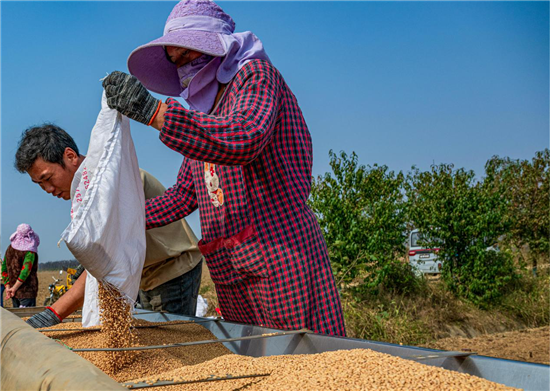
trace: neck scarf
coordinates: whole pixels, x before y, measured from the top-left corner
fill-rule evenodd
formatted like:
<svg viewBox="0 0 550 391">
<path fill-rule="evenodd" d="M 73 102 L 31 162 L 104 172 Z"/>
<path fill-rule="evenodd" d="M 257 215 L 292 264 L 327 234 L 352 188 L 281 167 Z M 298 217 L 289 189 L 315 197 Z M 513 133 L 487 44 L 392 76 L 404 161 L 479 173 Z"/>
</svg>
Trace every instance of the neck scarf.
<svg viewBox="0 0 550 391">
<path fill-rule="evenodd" d="M 192 65 L 187 64 L 177 70 L 183 89 L 180 96 L 185 99 L 193 110 L 208 113 L 213 107 L 220 83 L 228 84 L 242 67 L 248 62 L 255 59 L 270 61 L 264 49 L 261 41 L 251 32 L 245 32 L 232 34 L 224 33 L 219 34 L 226 49 L 226 55 L 222 57 L 216 57 L 205 63 L 209 56 L 202 55 L 199 62 Z M 215 18 L 206 17 L 197 19 L 194 27 L 207 31 L 218 32 L 221 21 Z M 174 19 L 174 23 L 180 22 Z"/>
</svg>

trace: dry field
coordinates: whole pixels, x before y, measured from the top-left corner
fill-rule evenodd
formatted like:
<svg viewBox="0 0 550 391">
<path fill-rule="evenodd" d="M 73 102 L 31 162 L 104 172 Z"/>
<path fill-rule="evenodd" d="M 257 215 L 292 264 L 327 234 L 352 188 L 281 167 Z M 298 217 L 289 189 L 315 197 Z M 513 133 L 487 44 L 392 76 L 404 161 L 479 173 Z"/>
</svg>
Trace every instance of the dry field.
<svg viewBox="0 0 550 391">
<path fill-rule="evenodd" d="M 48 286 L 55 281 L 51 277 L 61 280 L 60 283 L 66 284 L 66 272 L 60 274 L 58 269 L 57 271 L 38 271 L 39 289 L 36 302 L 38 306 L 42 306 L 46 298 L 49 297 L 49 293 Z M 216 313 L 215 309 L 218 305 L 215 289 L 211 279 L 207 268 L 205 264 L 203 264 L 203 269 L 201 283 L 200 294 L 207 299 L 209 305 L 208 312 L 208 316 L 217 314 Z M 12 304 L 11 300 L 6 300 L 4 294 L 4 307 L 11 308 Z"/>
<path fill-rule="evenodd" d="M 51 277 L 54 277 L 61 280 L 61 284 L 66 282 L 66 272 L 61 273 L 60 275 L 59 271 L 40 271 L 38 273 L 39 287 L 36 303 L 37 306 L 42 306 L 46 298 L 49 297 L 49 293 L 48 286 L 55 281 Z M 11 308 L 12 304 L 11 300 L 5 298 L 5 293 L 4 296 L 4 307 Z"/>
<path fill-rule="evenodd" d="M 426 347 L 437 349 L 474 352 L 480 355 L 502 358 L 506 359 L 539 363 L 550 365 L 550 326 L 528 329 L 515 331 L 485 335 L 473 338 L 447 338 L 439 340 L 427 345 Z"/>
</svg>

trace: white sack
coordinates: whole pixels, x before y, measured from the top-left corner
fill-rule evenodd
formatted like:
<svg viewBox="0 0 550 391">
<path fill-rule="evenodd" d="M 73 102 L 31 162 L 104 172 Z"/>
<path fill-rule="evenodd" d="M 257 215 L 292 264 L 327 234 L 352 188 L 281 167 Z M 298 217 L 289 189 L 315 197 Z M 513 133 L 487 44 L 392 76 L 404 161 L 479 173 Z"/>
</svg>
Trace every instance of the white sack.
<svg viewBox="0 0 550 391">
<path fill-rule="evenodd" d="M 82 312 L 82 323 L 83 327 L 91 327 L 96 326 L 100 324 L 99 303 L 98 290 L 99 288 L 97 279 L 87 272 L 85 291 L 85 297 Z"/>
<path fill-rule="evenodd" d="M 144 193 L 134 146 L 130 133 L 129 120 L 107 106 L 105 94 L 102 96 L 102 107 L 92 132 L 87 155 L 74 177 L 71 187 L 72 211 L 72 221 L 62 234 L 62 238 L 74 256 L 91 275 L 87 280 L 91 285 L 87 287 L 83 311 L 83 323 L 85 327 L 97 325 L 99 321 L 99 315 L 97 295 L 97 284 L 93 285 L 93 278 L 112 284 L 129 300 L 135 300 L 138 293 L 145 256 L 145 206 Z"/>
<path fill-rule="evenodd" d="M 197 302 L 196 312 L 195 316 L 199 317 L 203 317 L 206 315 L 208 307 L 207 299 L 203 297 L 200 295 L 198 295 Z"/>
</svg>

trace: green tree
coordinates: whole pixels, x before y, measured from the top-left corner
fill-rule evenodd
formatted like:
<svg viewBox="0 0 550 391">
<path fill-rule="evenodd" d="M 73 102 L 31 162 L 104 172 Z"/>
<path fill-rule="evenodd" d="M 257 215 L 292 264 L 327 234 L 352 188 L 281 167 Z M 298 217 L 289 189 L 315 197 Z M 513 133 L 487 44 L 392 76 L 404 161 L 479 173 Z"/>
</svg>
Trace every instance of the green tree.
<svg viewBox="0 0 550 391">
<path fill-rule="evenodd" d="M 330 164 L 332 171 L 314 180 L 309 204 L 317 216 L 326 240 L 336 280 L 339 286 L 373 293 L 378 291 L 380 286 L 401 291 L 414 289 L 415 279 L 408 266 L 398 259 L 403 257 L 405 252 L 405 219 L 403 186 L 405 178 L 402 173 L 395 173 L 384 166 L 369 166 L 359 165 L 357 156 L 354 152 L 349 156 L 342 151 L 339 156 L 330 150 Z"/>
<path fill-rule="evenodd" d="M 543 256 L 547 257 L 550 250 L 549 240 L 550 236 L 550 183 L 549 179 L 550 157 L 549 148 L 536 153 L 532 160 L 513 160 L 507 157 L 503 158 L 495 156 L 487 162 L 486 167 L 487 179 L 484 181 L 496 191 L 503 193 L 507 201 L 507 217 L 512 223 L 507 237 L 516 248 L 521 248 L 527 244 L 534 271 L 536 269 L 538 260 Z"/>
<path fill-rule="evenodd" d="M 483 307 L 489 305 L 499 298 L 515 276 L 513 263 L 508 253 L 487 250 L 508 228 L 508 222 L 506 218 L 506 201 L 502 194 L 475 180 L 474 172 L 461 169 L 455 170 L 453 165 L 442 164 L 432 166 L 430 171 L 422 172 L 414 168 L 407 179 L 407 191 L 409 219 L 424 235 L 427 246 L 440 248 L 438 255 L 443 261 L 442 277 L 451 291 Z"/>
</svg>

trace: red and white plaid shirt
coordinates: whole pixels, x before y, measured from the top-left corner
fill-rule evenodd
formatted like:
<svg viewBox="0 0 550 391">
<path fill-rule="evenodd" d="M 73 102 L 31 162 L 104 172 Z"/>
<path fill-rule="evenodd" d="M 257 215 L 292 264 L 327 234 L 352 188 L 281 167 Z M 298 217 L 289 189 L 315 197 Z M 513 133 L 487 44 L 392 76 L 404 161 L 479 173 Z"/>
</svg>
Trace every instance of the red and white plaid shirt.
<svg viewBox="0 0 550 391">
<path fill-rule="evenodd" d="M 199 207 L 202 237 L 199 243 L 215 285 L 223 316 L 227 320 L 283 329 L 307 328 L 317 332 L 345 336 L 341 304 L 330 265 L 325 242 L 315 216 L 306 203 L 311 189 L 312 148 L 311 137 L 295 97 L 278 71 L 268 61 L 254 60 L 249 62 L 238 72 L 215 111 L 210 115 L 185 109 L 175 100 L 168 98 L 165 122 L 160 134 L 161 142 L 185 156 L 175 185 L 162 196 L 146 201 L 147 228 L 162 226 L 185 217 Z"/>
</svg>

